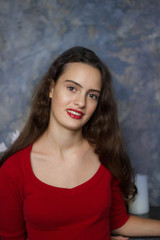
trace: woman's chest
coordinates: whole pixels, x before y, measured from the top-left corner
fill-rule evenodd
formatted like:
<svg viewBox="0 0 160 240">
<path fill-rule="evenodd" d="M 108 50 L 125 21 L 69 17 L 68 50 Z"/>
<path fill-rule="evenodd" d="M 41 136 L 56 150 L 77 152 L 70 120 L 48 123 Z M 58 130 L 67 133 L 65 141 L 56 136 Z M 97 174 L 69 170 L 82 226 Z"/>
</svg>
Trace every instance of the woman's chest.
<svg viewBox="0 0 160 240">
<path fill-rule="evenodd" d="M 77 224 L 82 224 L 86 222 L 93 224 L 101 219 L 108 218 L 111 204 L 111 188 L 110 181 L 107 182 L 103 182 L 102 179 L 97 182 L 93 179 L 83 184 L 72 189 L 67 189 L 59 188 L 48 186 L 47 191 L 45 188 L 45 184 L 38 188 L 37 184 L 28 185 L 25 189 L 24 212 L 25 221 L 36 229 L 39 230 L 53 230 L 59 227 L 67 226 Z"/>
</svg>

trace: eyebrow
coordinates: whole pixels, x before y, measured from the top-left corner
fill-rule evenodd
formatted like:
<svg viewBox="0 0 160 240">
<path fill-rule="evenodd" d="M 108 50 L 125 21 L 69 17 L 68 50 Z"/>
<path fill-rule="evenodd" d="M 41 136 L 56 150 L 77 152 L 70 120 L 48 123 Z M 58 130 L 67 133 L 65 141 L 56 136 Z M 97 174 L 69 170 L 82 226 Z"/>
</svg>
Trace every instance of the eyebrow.
<svg viewBox="0 0 160 240">
<path fill-rule="evenodd" d="M 83 88 L 82 85 L 72 80 L 65 80 L 65 82 L 70 82 L 80 87 L 81 88 Z M 95 89 L 89 89 L 89 91 L 91 91 L 99 93 L 102 91 Z"/>
</svg>

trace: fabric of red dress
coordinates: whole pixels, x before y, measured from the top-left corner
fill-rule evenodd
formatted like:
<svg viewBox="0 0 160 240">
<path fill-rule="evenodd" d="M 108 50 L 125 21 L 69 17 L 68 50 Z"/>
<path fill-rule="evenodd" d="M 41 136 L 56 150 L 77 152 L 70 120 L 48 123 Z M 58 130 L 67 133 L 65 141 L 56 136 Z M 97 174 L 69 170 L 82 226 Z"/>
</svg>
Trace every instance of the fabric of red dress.
<svg viewBox="0 0 160 240">
<path fill-rule="evenodd" d="M 125 203 L 123 199 L 119 186 L 119 181 L 111 175 L 111 173 L 101 164 L 98 170 L 93 177 L 86 182 L 78 186 L 71 189 L 61 188 L 48 185 L 39 180 L 34 174 L 31 165 L 30 156 L 32 145 L 12 155 L 0 168 L 0 235 L 2 240 L 26 240 L 27 236 L 31 240 L 110 240 L 111 231 L 120 227 L 125 224 L 129 217 L 126 211 Z"/>
</svg>

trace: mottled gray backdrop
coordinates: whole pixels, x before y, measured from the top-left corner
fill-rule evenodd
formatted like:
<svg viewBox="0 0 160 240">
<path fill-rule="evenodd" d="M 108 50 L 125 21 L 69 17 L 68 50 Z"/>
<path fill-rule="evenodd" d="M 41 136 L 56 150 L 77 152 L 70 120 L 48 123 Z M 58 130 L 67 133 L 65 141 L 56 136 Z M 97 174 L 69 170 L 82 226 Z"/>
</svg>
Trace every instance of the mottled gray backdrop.
<svg viewBox="0 0 160 240">
<path fill-rule="evenodd" d="M 119 120 L 135 172 L 149 175 L 149 183 L 150 203 L 154 206 L 160 206 L 160 92 L 160 0 L 56 0 L 0 0 L 0 113 L 0 152 L 3 152 L 6 148 L 18 135 L 24 124 L 30 108 L 30 101 L 33 90 L 39 80 L 48 68 L 52 60 L 60 53 L 70 47 L 77 45 L 88 47 L 95 51 L 109 67 L 112 73 L 115 91 L 119 107 Z"/>
</svg>

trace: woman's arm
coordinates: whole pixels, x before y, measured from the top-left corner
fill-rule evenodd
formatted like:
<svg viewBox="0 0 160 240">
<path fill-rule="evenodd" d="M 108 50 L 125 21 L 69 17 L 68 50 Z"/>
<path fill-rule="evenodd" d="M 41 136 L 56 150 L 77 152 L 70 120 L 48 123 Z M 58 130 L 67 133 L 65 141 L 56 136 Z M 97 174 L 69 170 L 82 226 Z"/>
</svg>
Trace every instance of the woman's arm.
<svg viewBox="0 0 160 240">
<path fill-rule="evenodd" d="M 23 215 L 23 207 L 22 202 L 19 196 L 19 192 L 18 187 L 20 185 L 19 183 L 15 184 L 14 179 L 12 176 L 11 171 L 5 172 L 4 169 L 0 168 L 0 234 L 1 240 L 5 239 L 6 240 L 10 240 L 14 239 L 19 240 L 26 240 L 27 238 L 26 234 L 25 233 L 25 227 Z"/>
<path fill-rule="evenodd" d="M 129 240 L 129 237 L 119 236 L 111 236 L 111 240 Z"/>
<path fill-rule="evenodd" d="M 137 216 L 133 216 L 131 215 L 126 223 L 121 227 L 113 231 L 113 234 L 127 236 L 160 236 L 160 220 L 156 220 L 139 217 Z"/>
</svg>

